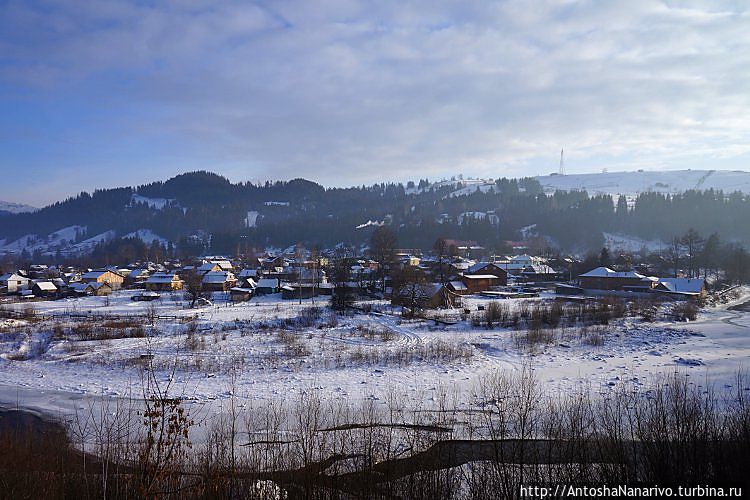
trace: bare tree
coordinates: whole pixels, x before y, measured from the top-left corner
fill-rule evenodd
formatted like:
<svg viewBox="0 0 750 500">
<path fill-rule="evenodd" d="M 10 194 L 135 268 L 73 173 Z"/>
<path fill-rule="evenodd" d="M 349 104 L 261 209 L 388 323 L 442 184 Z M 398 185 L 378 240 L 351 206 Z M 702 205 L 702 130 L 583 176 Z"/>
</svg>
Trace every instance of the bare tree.
<svg viewBox="0 0 750 500">
<path fill-rule="evenodd" d="M 385 281 L 386 271 L 389 270 L 392 264 L 395 260 L 395 256 L 397 245 L 397 238 L 390 229 L 384 226 L 380 226 L 372 234 L 370 240 L 370 252 L 373 259 L 378 265 L 377 274 L 381 284 L 381 292 L 385 293 Z"/>
<path fill-rule="evenodd" d="M 438 272 L 440 279 L 440 284 L 445 284 L 446 280 L 445 273 L 445 262 L 444 262 L 448 255 L 448 246 L 445 238 L 439 237 L 433 246 L 433 250 L 434 250 L 437 256 L 438 264 Z"/>
<path fill-rule="evenodd" d="M 199 272 L 192 270 L 183 275 L 184 291 L 186 298 L 190 303 L 190 308 L 194 308 L 199 298 L 205 297 L 205 293 L 203 289 L 203 285 L 202 281 L 203 277 Z"/>
<path fill-rule="evenodd" d="M 678 272 L 682 254 L 683 248 L 682 238 L 676 236 L 671 239 L 668 249 L 667 247 L 667 260 L 671 265 L 673 272 L 673 276 L 677 277 Z"/>
<path fill-rule="evenodd" d="M 696 269 L 696 264 L 704 245 L 705 241 L 699 234 L 699 233 L 692 228 L 690 228 L 681 240 L 686 252 L 688 261 L 688 277 L 692 278 L 700 274 L 698 269 Z"/>
<path fill-rule="evenodd" d="M 334 310 L 344 310 L 354 302 L 354 298 L 349 283 L 351 279 L 351 255 L 347 249 L 338 247 L 335 253 L 329 264 L 329 273 L 334 287 L 332 291 L 331 306 Z"/>
<path fill-rule="evenodd" d="M 429 299 L 429 292 L 427 283 L 424 274 L 418 269 L 412 266 L 404 266 L 404 268 L 394 275 L 393 291 L 394 303 L 398 304 L 408 309 L 408 315 L 412 317 L 423 307 L 425 302 Z"/>
</svg>

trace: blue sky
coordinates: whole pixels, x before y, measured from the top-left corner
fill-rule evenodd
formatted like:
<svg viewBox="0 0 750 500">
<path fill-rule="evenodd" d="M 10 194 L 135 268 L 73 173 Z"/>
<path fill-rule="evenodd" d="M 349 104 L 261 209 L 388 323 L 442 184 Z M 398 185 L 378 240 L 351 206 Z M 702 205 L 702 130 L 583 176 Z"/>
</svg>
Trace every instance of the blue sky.
<svg viewBox="0 0 750 500">
<path fill-rule="evenodd" d="M 259 181 L 305 177 L 329 186 L 463 175 L 485 177 L 546 174 L 557 169 L 560 147 L 565 147 L 568 172 L 691 168 L 750 169 L 750 15 L 744 2 L 570 1 L 395 2 L 317 1 L 234 2 L 182 1 L 0 1 L 0 200 L 42 205 L 82 191 L 159 180 L 188 170 L 209 169 L 235 180 Z"/>
</svg>

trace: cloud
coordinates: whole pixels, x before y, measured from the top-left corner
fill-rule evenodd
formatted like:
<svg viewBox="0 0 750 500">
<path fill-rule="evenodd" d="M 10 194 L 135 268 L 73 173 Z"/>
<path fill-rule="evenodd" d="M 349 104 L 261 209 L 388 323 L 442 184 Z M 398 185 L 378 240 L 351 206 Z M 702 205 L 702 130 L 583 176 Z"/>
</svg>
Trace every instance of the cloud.
<svg viewBox="0 0 750 500">
<path fill-rule="evenodd" d="M 569 169 L 676 167 L 703 162 L 705 168 L 727 168 L 747 159 L 750 121 L 750 15 L 732 2 L 575 1 L 437 2 L 282 1 L 278 2 L 72 2 L 8 2 L 0 7 L 1 100 L 63 99 L 76 104 L 58 117 L 73 127 L 48 130 L 41 139 L 53 143 L 72 134 L 97 151 L 75 153 L 78 166 L 100 165 L 108 150 L 127 149 L 130 160 L 149 166 L 149 174 L 178 171 L 183 166 L 215 169 L 239 178 L 307 177 L 333 185 L 463 173 L 491 176 L 546 173 L 554 168 L 560 147 L 565 146 Z"/>
</svg>

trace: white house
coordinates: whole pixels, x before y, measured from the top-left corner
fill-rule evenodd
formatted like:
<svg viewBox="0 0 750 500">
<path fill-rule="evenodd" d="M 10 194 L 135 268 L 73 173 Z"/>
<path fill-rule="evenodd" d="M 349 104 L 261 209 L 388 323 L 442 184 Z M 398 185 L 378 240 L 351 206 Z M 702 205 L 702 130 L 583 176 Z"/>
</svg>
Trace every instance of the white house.
<svg viewBox="0 0 750 500">
<path fill-rule="evenodd" d="M 7 293 L 18 293 L 22 291 L 30 289 L 30 279 L 15 273 L 10 273 L 0 276 L 0 288 L 5 289 Z"/>
</svg>

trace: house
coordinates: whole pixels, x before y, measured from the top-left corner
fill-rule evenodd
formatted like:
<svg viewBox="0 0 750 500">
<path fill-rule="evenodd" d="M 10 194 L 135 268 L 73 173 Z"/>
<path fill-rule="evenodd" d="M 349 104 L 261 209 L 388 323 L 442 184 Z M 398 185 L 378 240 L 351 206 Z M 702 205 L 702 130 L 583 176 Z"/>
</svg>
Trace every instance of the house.
<svg viewBox="0 0 750 500">
<path fill-rule="evenodd" d="M 618 272 L 603 266 L 594 269 L 583 274 L 579 275 L 579 284 L 581 288 L 591 290 L 616 290 L 620 291 L 627 290 L 628 287 L 642 287 L 644 283 L 643 278 L 646 277 L 633 271 Z"/>
<path fill-rule="evenodd" d="M 508 272 L 495 263 L 487 262 L 477 262 L 469 267 L 464 274 L 477 275 L 494 275 L 499 281 L 495 284 L 502 285 L 507 285 L 507 278 Z"/>
<path fill-rule="evenodd" d="M 466 295 L 470 293 L 468 287 L 461 281 L 451 281 L 445 285 L 449 290 L 458 295 Z"/>
<path fill-rule="evenodd" d="M 496 262 L 497 265 L 512 274 L 516 275 L 520 275 L 524 268 L 535 265 L 544 264 L 543 259 L 526 254 L 520 254 Z"/>
<path fill-rule="evenodd" d="M 261 277 L 260 276 L 260 272 L 256 269 L 251 269 L 245 268 L 247 269 L 242 269 L 240 273 L 236 276 L 240 279 L 247 278 L 251 278 L 255 280 L 256 280 Z"/>
<path fill-rule="evenodd" d="M 236 286 L 239 287 L 246 288 L 250 288 L 254 290 L 257 286 L 257 282 L 252 278 L 247 277 L 249 278 L 238 278 Z"/>
<path fill-rule="evenodd" d="M 264 278 L 257 281 L 255 292 L 256 294 L 261 295 L 279 293 L 279 281 L 274 278 Z"/>
<path fill-rule="evenodd" d="M 30 279 L 15 273 L 11 273 L 0 276 L 0 288 L 3 288 L 7 294 L 19 293 L 30 288 Z"/>
<path fill-rule="evenodd" d="M 56 295 L 59 289 L 50 281 L 37 281 L 32 287 L 32 293 L 37 297 L 50 297 Z"/>
<path fill-rule="evenodd" d="M 205 274 L 209 272 L 216 272 L 223 271 L 219 264 L 212 262 L 208 262 L 203 264 L 196 268 L 196 271 L 201 274 Z"/>
<path fill-rule="evenodd" d="M 704 297 L 706 293 L 705 281 L 701 278 L 660 278 L 658 284 L 653 288 L 656 292 L 687 297 Z"/>
<path fill-rule="evenodd" d="M 400 305 L 410 309 L 431 309 L 449 307 L 454 307 L 460 305 L 461 296 L 454 293 L 446 286 L 439 283 L 426 283 L 405 287 L 399 290 L 397 294 L 393 296 L 392 302 L 396 305 Z"/>
<path fill-rule="evenodd" d="M 314 297 L 318 295 L 318 288 L 311 284 L 306 284 L 286 284 L 281 287 L 282 299 L 288 300 L 295 299 L 306 299 Z"/>
<path fill-rule="evenodd" d="M 124 276 L 121 275 L 109 269 L 104 269 L 102 270 L 94 270 L 84 274 L 81 278 L 82 281 L 88 283 L 107 283 L 110 287 L 111 290 L 116 290 L 121 288 L 124 282 Z"/>
<path fill-rule="evenodd" d="M 233 273 L 226 271 L 210 271 L 203 276 L 202 283 L 202 290 L 210 292 L 227 292 L 238 283 Z"/>
<path fill-rule="evenodd" d="M 448 270 L 449 274 L 458 275 L 466 273 L 471 266 L 475 264 L 475 262 L 470 260 L 461 259 L 457 259 L 449 264 Z"/>
<path fill-rule="evenodd" d="M 155 273 L 146 280 L 144 284 L 145 288 L 151 291 L 174 291 L 183 289 L 184 283 L 177 273 L 173 272 L 162 272 L 160 273 Z"/>
<path fill-rule="evenodd" d="M 126 275 L 122 286 L 129 288 L 140 287 L 144 285 L 145 281 L 149 278 L 150 274 L 149 270 L 141 268 L 136 268 Z"/>
<path fill-rule="evenodd" d="M 232 264 L 229 260 L 223 259 L 221 260 L 216 260 L 212 261 L 219 267 L 219 270 L 224 271 L 233 271 L 234 268 Z"/>
<path fill-rule="evenodd" d="M 503 280 L 492 274 L 467 274 L 463 276 L 462 280 L 468 291 L 468 293 L 476 293 L 488 290 L 494 286 L 506 284 L 507 280 L 503 284 Z"/>
<path fill-rule="evenodd" d="M 535 264 L 524 267 L 520 274 L 526 281 L 555 281 L 558 277 L 558 273 L 551 267 L 545 264 Z"/>
<path fill-rule="evenodd" d="M 93 295 L 94 291 L 94 288 L 91 283 L 76 282 L 70 283 L 67 287 L 71 294 L 79 296 Z"/>
<path fill-rule="evenodd" d="M 254 294 L 254 288 L 234 287 L 230 288 L 230 300 L 233 302 L 241 302 L 250 300 Z"/>
<path fill-rule="evenodd" d="M 92 282 L 88 284 L 90 284 L 92 288 L 92 295 L 97 296 L 103 296 L 110 295 L 114 290 L 111 284 L 107 282 Z"/>
</svg>

